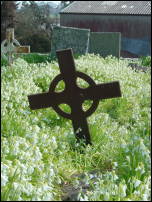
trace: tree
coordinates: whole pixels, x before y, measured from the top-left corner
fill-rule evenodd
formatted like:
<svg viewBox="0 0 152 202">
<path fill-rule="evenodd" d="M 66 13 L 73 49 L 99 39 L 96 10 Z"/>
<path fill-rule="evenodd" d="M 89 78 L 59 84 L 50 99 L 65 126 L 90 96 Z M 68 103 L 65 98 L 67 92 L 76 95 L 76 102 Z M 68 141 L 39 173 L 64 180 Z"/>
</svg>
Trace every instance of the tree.
<svg viewBox="0 0 152 202">
<path fill-rule="evenodd" d="M 16 37 L 23 45 L 27 45 L 27 44 L 31 46 L 31 51 L 34 52 L 49 52 L 51 49 L 51 38 L 52 24 L 56 24 L 56 17 L 51 15 L 50 8 L 49 4 L 40 5 L 33 1 L 29 1 L 28 3 L 22 4 L 22 8 L 18 10 L 17 15 L 18 24 L 16 28 Z"/>
<path fill-rule="evenodd" d="M 1 42 L 5 39 L 5 35 L 7 27 L 8 28 L 15 28 L 16 22 L 16 12 L 18 4 L 17 5 L 16 1 L 1 1 Z"/>
<path fill-rule="evenodd" d="M 61 1 L 62 9 L 66 7 L 73 2 L 75 1 Z"/>
</svg>

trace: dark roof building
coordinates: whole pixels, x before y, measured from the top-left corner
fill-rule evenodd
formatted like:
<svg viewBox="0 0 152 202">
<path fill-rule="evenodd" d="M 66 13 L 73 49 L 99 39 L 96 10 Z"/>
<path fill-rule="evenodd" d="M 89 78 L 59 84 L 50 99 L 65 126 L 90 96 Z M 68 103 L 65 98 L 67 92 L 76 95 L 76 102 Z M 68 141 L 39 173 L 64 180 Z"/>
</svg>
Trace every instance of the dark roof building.
<svg viewBox="0 0 152 202">
<path fill-rule="evenodd" d="M 60 12 L 60 25 L 62 26 L 84 28 L 89 28 L 93 32 L 121 32 L 122 39 L 121 42 L 121 56 L 128 57 L 137 57 L 143 55 L 150 55 L 151 49 L 150 51 L 151 31 L 151 1 L 75 1 Z"/>
<path fill-rule="evenodd" d="M 139 15 L 150 15 L 151 13 L 151 2 L 149 1 L 76 1 L 61 11 L 61 13 L 66 13 L 88 14 L 120 14 Z"/>
</svg>

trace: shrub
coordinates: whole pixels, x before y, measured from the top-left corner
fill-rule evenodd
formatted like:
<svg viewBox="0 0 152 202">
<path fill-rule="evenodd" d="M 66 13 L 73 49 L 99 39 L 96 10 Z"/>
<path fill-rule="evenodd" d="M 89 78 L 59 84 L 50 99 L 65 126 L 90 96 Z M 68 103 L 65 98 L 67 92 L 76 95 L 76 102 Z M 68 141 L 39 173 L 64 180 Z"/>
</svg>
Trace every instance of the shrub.
<svg viewBox="0 0 152 202">
<path fill-rule="evenodd" d="M 29 53 L 31 54 L 28 54 L 24 55 L 26 54 L 19 56 L 22 58 L 28 63 L 42 63 L 51 62 L 51 60 L 52 60 L 50 56 L 46 54 L 44 55 L 36 53 Z"/>
<path fill-rule="evenodd" d="M 142 66 L 151 67 L 151 56 L 145 56 L 141 57 L 141 64 Z"/>
</svg>

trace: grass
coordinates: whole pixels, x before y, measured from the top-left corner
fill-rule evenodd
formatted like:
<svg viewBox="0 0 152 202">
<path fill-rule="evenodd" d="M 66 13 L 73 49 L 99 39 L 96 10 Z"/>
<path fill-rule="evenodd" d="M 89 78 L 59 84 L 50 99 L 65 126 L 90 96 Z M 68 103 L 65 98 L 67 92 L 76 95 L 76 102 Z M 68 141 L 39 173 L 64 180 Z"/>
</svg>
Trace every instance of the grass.
<svg viewBox="0 0 152 202">
<path fill-rule="evenodd" d="M 2 145 L 2 158 L 1 162 L 2 172 L 2 185 L 1 189 L 2 197 L 1 201 L 62 201 L 63 185 L 68 184 L 80 187 L 79 179 L 70 177 L 74 174 L 78 174 L 85 173 L 85 182 L 92 188 L 85 193 L 81 191 L 78 195 L 78 200 L 99 201 L 141 201 L 150 200 L 150 95 L 150 73 L 136 72 L 129 67 L 127 60 L 118 60 L 110 56 L 104 59 L 96 55 L 89 54 L 85 56 L 77 57 L 75 60 L 77 70 L 84 72 L 94 79 L 97 84 L 117 80 L 120 82 L 122 97 L 113 99 L 101 100 L 97 109 L 88 119 L 93 146 L 83 147 L 81 143 L 76 143 L 75 138 L 70 120 L 60 117 L 51 108 L 30 111 L 27 95 L 48 91 L 50 83 L 59 72 L 58 62 L 54 61 L 39 64 L 31 62 L 27 63 L 23 58 L 18 58 L 11 67 L 2 66 L 2 96 L 1 100 L 2 106 L 2 131 L 1 135 Z M 96 182 L 92 183 L 90 172 L 98 170 Z M 91 106 L 89 101 L 85 103 L 85 107 Z M 87 85 L 80 80 L 79 84 L 83 86 Z M 62 109 L 67 111 L 67 106 L 62 105 Z M 59 87 L 60 90 L 65 86 L 61 83 Z"/>
</svg>

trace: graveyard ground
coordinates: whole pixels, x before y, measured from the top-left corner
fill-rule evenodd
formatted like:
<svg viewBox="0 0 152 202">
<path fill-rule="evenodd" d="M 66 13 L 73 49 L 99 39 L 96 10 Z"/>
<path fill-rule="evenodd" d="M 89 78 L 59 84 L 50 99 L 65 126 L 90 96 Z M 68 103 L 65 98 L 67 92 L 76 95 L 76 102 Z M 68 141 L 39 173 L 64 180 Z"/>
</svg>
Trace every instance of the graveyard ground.
<svg viewBox="0 0 152 202">
<path fill-rule="evenodd" d="M 90 54 L 84 56 L 78 57 L 75 60 L 77 70 L 87 74 L 98 83 L 115 81 L 119 81 L 123 97 L 104 100 L 101 101 L 96 111 L 88 118 L 88 122 L 93 145 L 85 147 L 75 142 L 75 138 L 70 120 L 60 117 L 51 108 L 31 111 L 29 107 L 28 99 L 28 95 L 44 92 L 48 91 L 50 83 L 59 72 L 58 64 L 56 60 L 39 63 L 23 58 L 18 58 L 11 67 L 1 65 L 2 79 L 2 90 L 1 95 L 2 119 L 1 123 L 2 129 L 1 138 L 2 142 L 1 163 L 1 185 L 2 201 L 61 201 L 65 200 L 96 201 L 150 201 L 150 181 L 151 177 L 150 170 L 150 99 L 150 70 L 142 71 L 127 65 L 131 62 L 126 59 L 119 60 L 110 56 L 104 59 L 96 55 Z M 60 81 L 56 91 L 63 91 L 64 83 Z M 79 79 L 78 83 L 82 88 L 87 85 L 83 80 Z M 90 101 L 86 101 L 82 108 L 87 109 L 90 105 Z M 63 104 L 61 108 L 67 112 L 69 108 Z M 140 60 L 138 64 L 141 65 Z"/>
</svg>

